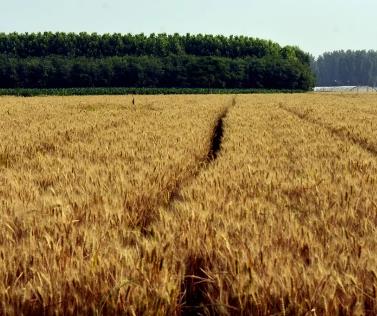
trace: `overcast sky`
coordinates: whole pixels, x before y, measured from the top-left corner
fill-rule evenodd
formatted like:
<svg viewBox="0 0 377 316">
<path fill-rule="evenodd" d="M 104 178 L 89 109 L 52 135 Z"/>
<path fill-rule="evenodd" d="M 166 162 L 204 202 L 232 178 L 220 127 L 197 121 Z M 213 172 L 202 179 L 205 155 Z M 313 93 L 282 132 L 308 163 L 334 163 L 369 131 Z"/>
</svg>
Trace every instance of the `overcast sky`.
<svg viewBox="0 0 377 316">
<path fill-rule="evenodd" d="M 84 31 L 102 33 L 173 33 L 199 33 L 232 35 L 244 35 L 272 40 L 284 45 L 296 45 L 316 56 L 324 52 L 339 49 L 377 49 L 377 0 L 213 0 L 78 0 L 0 0 L 0 32 L 23 32 L 54 31 L 77 32 Z"/>
</svg>

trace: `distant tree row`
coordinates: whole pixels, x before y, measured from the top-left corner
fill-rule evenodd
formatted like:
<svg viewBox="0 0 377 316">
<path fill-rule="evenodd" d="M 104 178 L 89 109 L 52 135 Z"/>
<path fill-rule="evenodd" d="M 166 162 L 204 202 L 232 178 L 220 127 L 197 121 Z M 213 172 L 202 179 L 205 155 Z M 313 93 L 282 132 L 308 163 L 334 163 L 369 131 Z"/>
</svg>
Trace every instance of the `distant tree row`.
<svg viewBox="0 0 377 316">
<path fill-rule="evenodd" d="M 136 35 L 128 34 L 123 35 L 118 33 L 100 35 L 96 33 L 57 33 L 45 32 L 43 33 L 12 33 L 8 34 L 0 33 L 0 54 L 10 55 L 21 58 L 32 57 L 40 57 L 52 55 L 58 55 L 74 57 L 80 56 L 98 58 L 113 56 L 123 56 L 127 55 L 134 56 L 152 55 L 161 57 L 171 55 L 180 55 L 185 54 L 199 56 L 214 56 L 231 58 L 272 56 L 285 59 L 294 58 L 303 63 L 309 63 L 309 56 L 296 47 L 289 46 L 283 47 L 271 41 L 242 36 L 233 36 L 227 37 L 219 35 L 182 35 L 152 34 L 148 36 L 141 34 Z"/>
<path fill-rule="evenodd" d="M 313 78 L 309 67 L 296 60 L 280 59 L 275 59 L 270 56 L 262 58 L 249 57 L 247 58 L 201 57 L 189 55 L 173 55 L 164 57 L 144 56 L 119 56 L 99 58 L 51 56 L 40 58 L 36 57 L 18 58 L 0 55 L 0 88 L 56 88 L 79 87 L 179 87 L 202 88 L 248 88 L 293 89 L 308 90 L 313 84 Z"/>
<path fill-rule="evenodd" d="M 152 34 L 148 36 L 142 35 L 121 34 L 55 33 L 46 32 L 42 33 L 21 34 L 15 33 L 8 34 L 0 33 L 0 88 L 13 88 L 104 87 L 159 87 L 224 88 L 297 89 L 303 90 L 308 89 L 314 84 L 309 56 L 298 48 L 290 46 L 282 47 L 270 41 L 241 36 L 235 37 L 204 35 L 180 35 Z"/>
<path fill-rule="evenodd" d="M 325 53 L 312 62 L 312 69 L 316 76 L 317 80 L 316 84 L 319 86 L 329 86 L 360 85 L 377 86 L 377 51 L 367 51 L 363 50 L 353 51 L 349 50 L 345 51 L 341 51 L 337 51 Z"/>
</svg>

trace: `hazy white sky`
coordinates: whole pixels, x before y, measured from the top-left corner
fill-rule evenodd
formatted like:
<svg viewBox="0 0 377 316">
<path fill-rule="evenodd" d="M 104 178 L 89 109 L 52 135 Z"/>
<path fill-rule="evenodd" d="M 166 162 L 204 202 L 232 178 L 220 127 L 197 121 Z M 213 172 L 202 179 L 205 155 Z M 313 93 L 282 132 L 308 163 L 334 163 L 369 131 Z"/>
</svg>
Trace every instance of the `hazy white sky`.
<svg viewBox="0 0 377 316">
<path fill-rule="evenodd" d="M 192 33 L 202 33 L 232 35 L 244 35 L 273 40 L 283 45 L 297 45 L 306 51 L 316 55 L 326 51 L 338 49 L 377 49 L 377 0 L 232 0 L 228 1 L 216 0 L 96 0 L 0 0 L 0 32 L 23 32 L 54 31 L 77 32 L 84 31 L 102 33 L 111 32 L 128 33 Z"/>
</svg>

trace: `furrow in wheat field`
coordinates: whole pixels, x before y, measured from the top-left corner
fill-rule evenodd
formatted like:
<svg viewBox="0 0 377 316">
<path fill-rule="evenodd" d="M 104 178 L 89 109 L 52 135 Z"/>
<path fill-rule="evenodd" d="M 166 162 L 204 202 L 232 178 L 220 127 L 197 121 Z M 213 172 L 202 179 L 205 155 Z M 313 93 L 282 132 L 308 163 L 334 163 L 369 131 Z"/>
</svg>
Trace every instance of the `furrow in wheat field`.
<svg viewBox="0 0 377 316">
<path fill-rule="evenodd" d="M 377 101 L 374 95 L 348 95 L 348 97 L 341 95 L 309 95 L 311 94 L 293 98 L 282 97 L 279 102 L 281 107 L 296 114 L 300 117 L 315 124 L 319 124 L 328 129 L 333 133 L 339 136 L 350 140 L 377 156 L 377 122 L 376 118 L 377 110 Z"/>
</svg>

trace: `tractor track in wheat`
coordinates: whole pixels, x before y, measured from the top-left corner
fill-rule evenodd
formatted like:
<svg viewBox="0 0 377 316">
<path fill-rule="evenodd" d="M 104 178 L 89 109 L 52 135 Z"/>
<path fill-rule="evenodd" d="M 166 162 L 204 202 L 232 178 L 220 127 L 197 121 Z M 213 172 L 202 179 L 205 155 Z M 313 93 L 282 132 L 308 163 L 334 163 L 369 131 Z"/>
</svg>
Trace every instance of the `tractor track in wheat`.
<svg viewBox="0 0 377 316">
<path fill-rule="evenodd" d="M 280 105 L 279 108 L 297 117 L 302 120 L 311 124 L 316 125 L 320 127 L 329 131 L 333 135 L 339 138 L 344 141 L 349 141 L 363 150 L 371 154 L 377 158 L 377 150 L 370 144 L 348 131 L 341 129 L 334 128 L 333 126 L 312 118 L 305 114 L 300 113 L 284 106 Z"/>
</svg>

